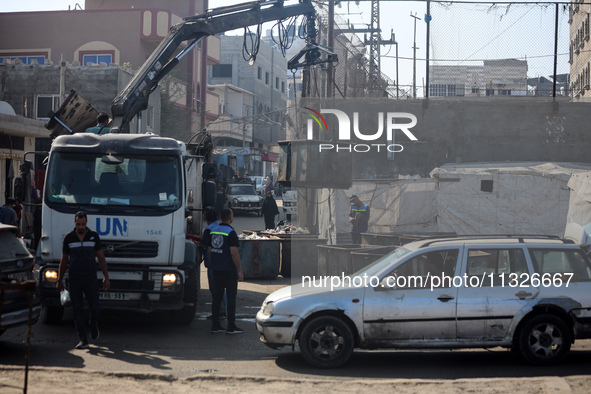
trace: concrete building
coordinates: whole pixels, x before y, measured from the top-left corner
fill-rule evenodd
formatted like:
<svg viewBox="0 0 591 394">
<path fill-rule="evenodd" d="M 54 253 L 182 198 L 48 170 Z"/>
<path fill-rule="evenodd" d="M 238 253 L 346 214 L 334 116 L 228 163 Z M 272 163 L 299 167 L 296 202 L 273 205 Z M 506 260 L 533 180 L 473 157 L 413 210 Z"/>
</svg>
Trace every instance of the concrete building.
<svg viewBox="0 0 591 394">
<path fill-rule="evenodd" d="M 23 161 L 25 152 L 36 151 L 36 139 L 44 139 L 49 137 L 49 131 L 43 127 L 44 122 L 23 117 L 17 115 L 11 105 L 2 100 L 2 95 L 0 91 L 0 205 L 4 205 L 7 197 L 16 197 L 15 188 L 15 179 L 20 177 L 20 165 Z M 25 205 L 21 220 L 21 229 L 22 233 L 32 231 L 33 224 L 31 210 Z M 31 155 L 25 158 L 30 161 L 34 159 Z M 30 202 L 30 198 L 25 198 L 23 202 Z M 0 85 L 3 79 L 0 76 Z M 36 177 L 33 178 L 37 181 Z"/>
<path fill-rule="evenodd" d="M 251 147 L 253 139 L 253 106 L 254 94 L 246 90 L 242 89 L 230 84 L 224 84 L 222 85 L 209 85 L 207 89 L 218 97 L 219 105 L 219 116 L 216 121 L 209 123 L 208 128 L 208 132 L 212 135 L 214 142 L 214 146 L 232 146 Z"/>
<path fill-rule="evenodd" d="M 163 38 L 167 36 L 170 28 L 184 17 L 201 13 L 208 8 L 207 0 L 170 0 L 165 3 L 155 0 L 86 0 L 84 10 L 36 12 L 0 13 L 0 64 L 12 63 L 17 59 L 26 64 L 60 64 L 63 60 L 73 66 L 87 66 L 102 64 L 107 66 L 124 65 L 135 70 L 141 66 Z M 172 74 L 174 83 L 168 86 L 169 92 L 173 85 L 174 95 L 170 93 L 173 105 L 183 110 L 186 116 L 186 128 L 194 132 L 200 130 L 207 120 L 216 119 L 218 102 L 214 100 L 208 107 L 208 92 L 206 88 L 206 64 L 217 64 L 219 52 L 219 38 L 210 37 L 184 58 Z M 51 109 L 56 109 L 60 102 L 59 99 L 52 101 Z M 96 87 L 98 99 L 102 95 L 100 82 Z M 97 106 L 97 110 L 110 112 L 110 107 Z M 97 97 L 84 97 L 93 104 Z M 51 93 L 57 95 L 59 90 Z"/>
<path fill-rule="evenodd" d="M 253 93 L 253 147 L 258 148 L 270 149 L 277 141 L 285 138 L 284 123 L 284 114 L 286 109 L 287 77 L 287 59 L 282 56 L 280 51 L 274 49 L 262 40 L 253 66 L 244 60 L 242 51 L 244 36 L 220 36 L 221 41 L 220 64 L 211 66 L 208 71 L 209 83 L 213 85 L 220 84 L 231 84 Z"/>
<path fill-rule="evenodd" d="M 0 98 L 10 104 L 18 116 L 35 119 L 45 122 L 49 119 L 49 112 L 57 110 L 62 100 L 59 93 L 61 84 L 66 95 L 70 90 L 74 90 L 89 101 L 99 111 L 110 112 L 110 108 L 113 97 L 126 86 L 133 76 L 133 71 L 116 67 L 98 66 L 78 66 L 64 65 L 63 69 L 60 65 L 17 64 L 1 64 L 0 69 Z M 141 125 L 143 132 L 151 132 L 159 134 L 160 128 L 160 119 L 161 97 L 157 94 L 152 94 L 149 99 L 148 110 L 144 112 Z M 137 131 L 137 121 L 132 121 L 131 130 Z M 84 130 L 73 130 L 79 132 Z"/>
<path fill-rule="evenodd" d="M 448 97 L 452 96 L 465 97 L 498 96 L 526 96 L 528 91 L 527 80 L 527 62 L 514 59 L 502 59 L 500 60 L 485 60 L 481 66 L 433 65 L 429 67 L 430 80 L 429 91 L 429 97 Z"/>
<path fill-rule="evenodd" d="M 575 101 L 591 101 L 591 52 L 590 33 L 591 3 L 579 4 L 583 1 L 572 0 L 569 9 L 570 39 L 569 53 L 571 98 Z"/>
</svg>

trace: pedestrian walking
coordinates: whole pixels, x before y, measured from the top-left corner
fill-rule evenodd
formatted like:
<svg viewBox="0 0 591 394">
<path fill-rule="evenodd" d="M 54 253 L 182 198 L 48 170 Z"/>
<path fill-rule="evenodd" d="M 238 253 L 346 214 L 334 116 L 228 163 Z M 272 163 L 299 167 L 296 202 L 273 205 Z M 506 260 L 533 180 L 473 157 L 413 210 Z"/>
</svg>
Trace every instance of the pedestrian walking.
<svg viewBox="0 0 591 394">
<path fill-rule="evenodd" d="M 279 214 L 279 211 L 275 200 L 270 191 L 268 191 L 264 200 L 261 208 L 261 212 L 264 217 L 265 225 L 265 229 L 275 229 L 275 216 Z"/>
<path fill-rule="evenodd" d="M 208 247 L 210 263 L 213 273 L 213 284 L 214 290 L 212 308 L 212 333 L 221 333 L 225 331 L 228 334 L 242 334 L 243 330 L 236 326 L 235 319 L 237 288 L 238 282 L 243 280 L 243 273 L 238 251 L 239 243 L 238 237 L 235 231 L 231 226 L 233 219 L 233 213 L 231 209 L 225 208 L 221 214 L 221 223 L 215 228 L 210 231 L 209 237 L 206 237 L 205 243 Z M 228 324 L 225 330 L 220 323 L 220 307 L 225 289 L 227 296 L 227 314 Z"/>
<path fill-rule="evenodd" d="M 75 349 L 85 349 L 89 348 L 86 332 L 83 305 L 84 296 L 88 303 L 90 311 L 90 323 L 91 339 L 96 340 L 99 336 L 98 320 L 100 310 L 96 260 L 98 262 L 103 274 L 103 288 L 106 292 L 110 286 L 109 276 L 101 242 L 98 234 L 87 227 L 87 216 L 85 212 L 80 211 L 75 214 L 75 229 L 64 236 L 62 256 L 60 261 L 57 288 L 60 291 L 64 290 L 63 280 L 67 269 L 69 276 L 69 289 L 76 329 L 80 340 Z"/>
<path fill-rule="evenodd" d="M 368 224 L 370 212 L 369 206 L 360 200 L 357 195 L 351 195 L 350 200 L 351 204 L 349 216 L 349 220 L 351 227 L 352 244 L 361 244 L 361 233 L 367 232 L 368 228 Z"/>
</svg>

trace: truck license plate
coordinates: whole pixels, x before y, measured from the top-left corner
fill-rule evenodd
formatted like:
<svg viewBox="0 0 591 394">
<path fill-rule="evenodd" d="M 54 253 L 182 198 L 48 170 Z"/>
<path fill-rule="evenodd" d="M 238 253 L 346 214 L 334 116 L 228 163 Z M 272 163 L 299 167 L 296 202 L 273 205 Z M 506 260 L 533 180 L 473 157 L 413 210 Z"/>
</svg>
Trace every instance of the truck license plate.
<svg viewBox="0 0 591 394">
<path fill-rule="evenodd" d="M 129 295 L 128 293 L 110 292 L 99 292 L 99 299 L 112 300 L 127 300 L 129 299 Z"/>
</svg>

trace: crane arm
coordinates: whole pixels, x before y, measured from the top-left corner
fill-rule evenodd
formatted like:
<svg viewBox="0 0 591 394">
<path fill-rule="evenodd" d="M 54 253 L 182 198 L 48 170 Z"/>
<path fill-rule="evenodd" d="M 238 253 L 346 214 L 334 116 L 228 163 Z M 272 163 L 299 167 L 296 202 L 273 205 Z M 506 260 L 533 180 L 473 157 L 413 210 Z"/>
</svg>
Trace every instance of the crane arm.
<svg viewBox="0 0 591 394">
<path fill-rule="evenodd" d="M 169 34 L 158 46 L 129 83 L 116 97 L 113 101 L 111 109 L 113 118 L 112 132 L 129 132 L 129 123 L 139 112 L 147 109 L 149 95 L 157 88 L 158 84 L 179 62 L 182 57 L 200 40 L 205 37 L 232 30 L 275 20 L 279 20 L 305 14 L 314 14 L 314 8 L 309 0 L 299 0 L 299 3 L 285 6 L 282 0 L 256 1 L 225 7 L 217 8 L 200 15 L 184 18 L 182 22 L 172 27 Z M 193 42 L 176 56 L 175 54 L 181 45 L 189 39 Z"/>
</svg>

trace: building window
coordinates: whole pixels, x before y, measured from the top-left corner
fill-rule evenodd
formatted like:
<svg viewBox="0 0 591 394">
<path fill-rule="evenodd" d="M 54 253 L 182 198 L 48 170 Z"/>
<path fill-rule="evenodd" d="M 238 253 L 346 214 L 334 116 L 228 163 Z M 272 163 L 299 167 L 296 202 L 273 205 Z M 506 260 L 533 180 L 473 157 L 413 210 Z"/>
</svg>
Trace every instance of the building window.
<svg viewBox="0 0 591 394">
<path fill-rule="evenodd" d="M 442 97 L 446 96 L 446 89 L 447 85 L 443 84 L 431 84 L 430 87 L 430 96 L 433 97 Z"/>
<path fill-rule="evenodd" d="M 483 192 L 487 192 L 492 193 L 493 189 L 493 180 L 481 180 L 481 191 Z"/>
<path fill-rule="evenodd" d="M 280 82 L 279 77 L 276 77 L 275 82 L 275 87 L 278 91 L 280 87 Z"/>
<path fill-rule="evenodd" d="M 42 120 L 49 120 L 49 113 L 52 111 L 56 111 L 59 107 L 60 103 L 59 102 L 59 95 L 38 95 L 36 101 L 36 118 Z"/>
<path fill-rule="evenodd" d="M 260 80 L 262 80 L 262 68 L 259 66 L 257 70 L 257 78 Z"/>
<path fill-rule="evenodd" d="M 232 64 L 221 64 L 217 65 L 213 65 L 212 68 L 212 77 L 232 77 Z"/>
<path fill-rule="evenodd" d="M 285 93 L 285 88 L 286 86 L 285 81 L 282 81 L 281 84 L 281 92 L 284 93 Z"/>
<path fill-rule="evenodd" d="M 90 62 L 91 63 L 98 64 L 103 63 L 107 63 L 105 64 L 110 65 L 113 61 L 113 55 L 111 54 L 85 54 L 83 55 L 82 56 L 82 63 L 84 66 L 88 66 Z"/>
<path fill-rule="evenodd" d="M 476 94 L 480 93 L 479 92 L 479 88 L 472 88 L 471 91 L 471 93 Z"/>
<path fill-rule="evenodd" d="M 13 61 L 17 59 L 21 61 L 24 64 L 34 64 L 35 62 L 40 65 L 44 65 L 46 60 L 45 56 L 0 56 L 0 64 L 5 64 L 9 62 L 7 61 Z"/>
<path fill-rule="evenodd" d="M 511 90 L 509 89 L 504 89 L 499 91 L 499 95 L 511 95 Z"/>
<path fill-rule="evenodd" d="M 146 113 L 146 125 L 149 130 L 153 130 L 154 128 L 154 107 L 152 106 L 148 106 Z"/>
<path fill-rule="evenodd" d="M 266 72 L 265 75 L 265 84 L 270 85 L 270 76 L 269 72 Z"/>
</svg>

